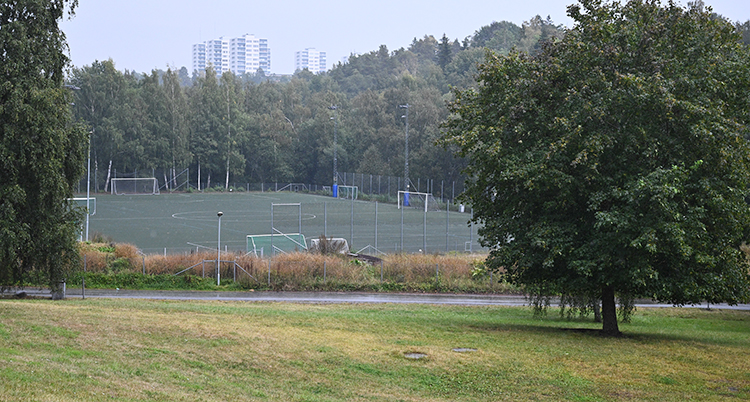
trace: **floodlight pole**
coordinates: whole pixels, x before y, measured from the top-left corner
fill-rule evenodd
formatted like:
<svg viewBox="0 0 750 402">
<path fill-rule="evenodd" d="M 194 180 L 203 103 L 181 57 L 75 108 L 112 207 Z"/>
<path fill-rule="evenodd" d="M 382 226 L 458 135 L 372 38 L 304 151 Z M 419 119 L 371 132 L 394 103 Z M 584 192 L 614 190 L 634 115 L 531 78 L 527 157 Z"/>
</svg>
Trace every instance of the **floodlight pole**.
<svg viewBox="0 0 750 402">
<path fill-rule="evenodd" d="M 223 214 L 220 210 L 217 214 L 218 218 L 218 245 L 217 250 L 218 248 L 217 261 L 217 286 L 220 286 L 220 259 L 221 249 L 220 245 L 221 233 L 221 218 Z"/>
<path fill-rule="evenodd" d="M 334 127 L 333 150 L 333 175 L 332 194 L 334 198 L 338 198 L 338 186 L 337 181 L 338 177 L 337 166 L 337 113 L 337 105 L 333 105 L 328 108 L 334 111 L 334 117 L 332 118 L 334 121 Z"/>
<path fill-rule="evenodd" d="M 91 137 L 94 133 L 93 128 L 89 133 L 88 149 L 87 164 L 87 186 L 86 217 L 85 240 L 87 243 L 89 240 L 89 227 L 90 205 L 90 159 L 91 141 Z M 63 86 L 67 89 L 80 92 L 81 88 L 74 85 L 67 84 Z M 70 105 L 75 106 L 75 102 Z"/>
<path fill-rule="evenodd" d="M 406 113 L 401 117 L 405 119 L 405 156 L 404 179 L 404 185 L 405 183 L 404 192 L 404 206 L 409 206 L 409 190 L 410 186 L 409 181 L 409 149 L 408 145 L 409 133 L 408 135 L 409 127 L 409 109 L 410 105 L 408 103 L 403 105 L 399 105 L 399 109 L 400 108 L 406 109 Z"/>
<path fill-rule="evenodd" d="M 90 206 L 90 159 L 91 141 L 91 137 L 93 134 L 93 129 L 89 134 L 88 150 L 87 165 L 87 193 L 86 226 L 85 241 L 88 242 L 89 240 L 89 228 Z"/>
</svg>

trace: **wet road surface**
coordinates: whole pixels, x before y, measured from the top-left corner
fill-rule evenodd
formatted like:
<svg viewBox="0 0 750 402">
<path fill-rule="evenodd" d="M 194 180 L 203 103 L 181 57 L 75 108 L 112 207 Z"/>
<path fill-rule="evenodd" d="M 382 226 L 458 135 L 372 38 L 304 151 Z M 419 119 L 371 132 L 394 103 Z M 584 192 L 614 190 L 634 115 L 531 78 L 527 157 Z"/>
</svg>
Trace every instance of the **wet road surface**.
<svg viewBox="0 0 750 402">
<path fill-rule="evenodd" d="M 165 300 L 208 300 L 258 302 L 322 303 L 351 303 L 355 304 L 378 303 L 452 305 L 479 306 L 524 306 L 528 304 L 525 296 L 507 295 L 442 294 L 388 293 L 342 292 L 285 292 L 263 291 L 249 292 L 182 291 L 120 290 L 116 289 L 86 289 L 85 298 L 111 298 Z M 725 304 L 714 304 L 708 305 L 704 303 L 700 305 L 689 305 L 683 307 L 743 310 L 750 310 L 750 304 L 741 304 L 732 306 Z M 645 300 L 636 301 L 636 307 L 674 307 L 670 304 L 656 303 Z M 29 296 L 49 296 L 49 290 L 28 288 L 24 290 Z M 83 297 L 80 288 L 66 290 L 66 297 L 71 299 Z"/>
</svg>

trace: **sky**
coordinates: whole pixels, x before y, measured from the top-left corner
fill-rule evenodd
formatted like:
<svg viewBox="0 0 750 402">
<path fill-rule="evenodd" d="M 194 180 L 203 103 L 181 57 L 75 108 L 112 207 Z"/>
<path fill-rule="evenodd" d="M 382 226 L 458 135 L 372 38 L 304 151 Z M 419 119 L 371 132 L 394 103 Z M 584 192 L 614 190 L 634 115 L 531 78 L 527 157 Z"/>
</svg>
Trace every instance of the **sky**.
<svg viewBox="0 0 750 402">
<path fill-rule="evenodd" d="M 352 53 L 362 54 L 378 49 L 380 45 L 386 45 L 390 51 L 409 46 L 413 39 L 431 35 L 439 40 L 444 33 L 451 39 L 462 39 L 494 21 L 509 21 L 519 25 L 535 16 L 550 17 L 554 23 L 572 27 L 572 21 L 566 14 L 566 7 L 575 0 L 461 0 L 457 1 L 413 0 L 382 0 L 378 1 L 332 0 L 300 1 L 285 0 L 265 1 L 231 0 L 197 1 L 192 0 L 80 0 L 74 17 L 61 22 L 61 28 L 66 34 L 73 66 L 79 67 L 90 65 L 96 60 L 112 59 L 117 69 L 148 73 L 153 69 L 179 68 L 185 66 L 191 72 L 191 53 L 193 44 L 220 37 L 231 38 L 248 34 L 267 39 L 271 50 L 271 73 L 290 74 L 294 72 L 294 53 L 309 47 L 326 52 L 328 69 Z M 703 0 L 716 12 L 734 21 L 750 21 L 750 0 Z M 677 0 L 677 4 L 685 4 L 687 0 Z"/>
</svg>

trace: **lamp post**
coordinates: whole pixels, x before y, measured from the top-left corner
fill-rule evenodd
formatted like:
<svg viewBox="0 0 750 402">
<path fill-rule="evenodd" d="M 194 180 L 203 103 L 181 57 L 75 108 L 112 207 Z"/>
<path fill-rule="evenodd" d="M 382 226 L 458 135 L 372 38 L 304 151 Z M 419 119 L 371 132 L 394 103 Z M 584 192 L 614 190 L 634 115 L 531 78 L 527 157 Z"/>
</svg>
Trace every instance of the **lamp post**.
<svg viewBox="0 0 750 402">
<path fill-rule="evenodd" d="M 220 245 L 221 233 L 221 218 L 223 214 L 220 210 L 217 214 L 218 218 L 218 245 L 217 250 L 218 248 L 217 261 L 217 286 L 220 286 L 220 261 L 221 249 Z"/>
<path fill-rule="evenodd" d="M 337 168 L 337 105 L 333 105 L 328 108 L 334 111 L 334 117 L 331 118 L 334 119 L 334 127 L 333 150 L 333 175 L 332 194 L 334 198 L 338 198 L 338 186 L 337 181 L 338 177 Z"/>
</svg>

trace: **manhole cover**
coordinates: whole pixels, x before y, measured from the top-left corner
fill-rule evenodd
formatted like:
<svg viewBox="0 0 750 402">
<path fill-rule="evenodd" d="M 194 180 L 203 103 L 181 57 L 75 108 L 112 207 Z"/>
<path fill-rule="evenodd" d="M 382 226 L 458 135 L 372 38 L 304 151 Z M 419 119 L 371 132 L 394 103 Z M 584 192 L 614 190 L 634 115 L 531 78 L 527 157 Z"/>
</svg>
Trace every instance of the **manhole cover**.
<svg viewBox="0 0 750 402">
<path fill-rule="evenodd" d="M 474 348 L 454 348 L 453 351 L 459 353 L 468 353 L 475 352 L 478 350 Z"/>
<path fill-rule="evenodd" d="M 412 359 L 416 360 L 425 358 L 428 356 L 427 355 L 423 353 L 413 352 L 411 353 L 406 353 L 405 352 L 404 357 L 408 359 Z"/>
</svg>

